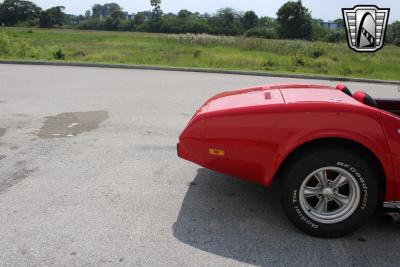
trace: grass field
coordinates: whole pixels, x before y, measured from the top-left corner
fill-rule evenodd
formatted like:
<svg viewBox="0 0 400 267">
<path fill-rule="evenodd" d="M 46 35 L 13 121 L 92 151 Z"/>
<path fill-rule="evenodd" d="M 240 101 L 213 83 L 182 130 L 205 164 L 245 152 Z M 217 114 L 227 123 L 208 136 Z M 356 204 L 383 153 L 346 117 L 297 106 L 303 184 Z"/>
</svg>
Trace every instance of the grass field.
<svg viewBox="0 0 400 267">
<path fill-rule="evenodd" d="M 98 31 L 52 30 L 17 28 L 0 28 L 0 59 L 20 59 L 53 61 L 58 60 L 77 62 L 106 63 L 144 65 L 212 68 L 216 69 L 245 70 L 342 76 L 392 80 L 400 80 L 400 47 L 386 45 L 381 51 L 371 54 L 356 53 L 349 49 L 346 43 L 336 44 L 317 42 L 295 41 L 201 35 L 176 35 L 137 33 L 103 32 Z"/>
</svg>

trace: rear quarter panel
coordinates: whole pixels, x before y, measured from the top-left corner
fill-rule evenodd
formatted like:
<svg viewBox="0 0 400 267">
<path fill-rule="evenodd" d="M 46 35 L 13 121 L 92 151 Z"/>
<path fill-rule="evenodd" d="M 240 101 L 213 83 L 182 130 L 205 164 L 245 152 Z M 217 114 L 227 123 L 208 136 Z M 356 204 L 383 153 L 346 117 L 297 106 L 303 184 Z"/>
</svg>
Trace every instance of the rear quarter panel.
<svg viewBox="0 0 400 267">
<path fill-rule="evenodd" d="M 400 131 L 399 133 L 400 125 L 400 117 L 394 115 L 384 111 L 381 111 L 382 115 L 382 122 L 388 142 L 388 153 L 392 156 L 394 173 L 394 177 L 391 190 L 393 191 L 394 199 L 388 199 L 391 200 L 396 200 L 396 201 L 400 200 L 400 186 L 399 182 L 400 174 Z"/>
<path fill-rule="evenodd" d="M 209 145 L 226 151 L 226 157 L 216 157 L 208 154 L 206 158 L 207 166 L 211 169 L 257 182 L 267 186 L 271 184 L 274 176 L 280 165 L 287 156 L 298 147 L 307 142 L 321 138 L 334 137 L 350 139 L 365 146 L 375 153 L 384 165 L 388 177 L 392 177 L 392 166 L 386 163 L 391 162 L 390 156 L 386 153 L 388 145 L 380 120 L 380 114 L 378 110 L 361 105 L 352 105 L 340 103 L 297 102 L 299 103 L 269 105 L 243 108 L 208 113 L 205 137 Z M 389 192 L 387 197 L 391 198 L 394 192 Z"/>
</svg>

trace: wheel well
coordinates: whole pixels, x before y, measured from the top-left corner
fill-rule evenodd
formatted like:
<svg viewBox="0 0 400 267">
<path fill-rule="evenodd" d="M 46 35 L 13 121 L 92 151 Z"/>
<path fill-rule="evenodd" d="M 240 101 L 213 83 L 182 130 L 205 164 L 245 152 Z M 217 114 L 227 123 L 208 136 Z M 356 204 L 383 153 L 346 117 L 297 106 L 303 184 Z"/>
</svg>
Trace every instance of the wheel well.
<svg viewBox="0 0 400 267">
<path fill-rule="evenodd" d="M 353 141 L 348 139 L 336 138 L 322 138 L 305 143 L 298 147 L 287 156 L 281 164 L 275 176 L 279 180 L 284 170 L 298 157 L 314 149 L 329 146 L 333 146 L 336 148 L 341 147 L 346 150 L 350 150 L 356 153 L 361 157 L 368 160 L 369 163 L 373 168 L 378 178 L 379 192 L 379 199 L 382 204 L 385 196 L 386 188 L 386 177 L 384 169 L 380 161 L 374 153 L 365 146 Z"/>
</svg>

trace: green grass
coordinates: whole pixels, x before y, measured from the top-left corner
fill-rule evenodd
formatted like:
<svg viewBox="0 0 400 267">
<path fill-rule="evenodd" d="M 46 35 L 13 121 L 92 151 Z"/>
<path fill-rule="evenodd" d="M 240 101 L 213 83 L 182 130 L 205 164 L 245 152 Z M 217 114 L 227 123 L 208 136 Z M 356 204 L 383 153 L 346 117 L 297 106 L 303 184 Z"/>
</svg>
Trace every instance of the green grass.
<svg viewBox="0 0 400 267">
<path fill-rule="evenodd" d="M 61 48 L 65 56 L 65 61 L 79 62 L 166 66 L 211 68 L 220 69 L 294 73 L 303 74 L 313 74 L 393 80 L 400 80 L 400 47 L 388 45 L 376 53 L 358 53 L 351 51 L 345 43 L 336 44 L 317 42 L 278 40 L 202 35 L 175 35 L 140 33 L 103 32 L 97 31 L 62 30 L 56 29 L 52 30 L 19 28 L 0 28 L 0 59 L 27 60 L 43 60 L 50 61 L 57 60 L 54 53 Z"/>
</svg>

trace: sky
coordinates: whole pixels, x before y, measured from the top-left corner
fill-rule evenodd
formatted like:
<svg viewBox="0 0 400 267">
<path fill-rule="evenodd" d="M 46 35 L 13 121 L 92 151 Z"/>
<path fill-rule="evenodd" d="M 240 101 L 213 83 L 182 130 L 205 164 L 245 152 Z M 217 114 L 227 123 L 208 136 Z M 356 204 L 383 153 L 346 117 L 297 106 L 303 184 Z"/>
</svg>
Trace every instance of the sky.
<svg viewBox="0 0 400 267">
<path fill-rule="evenodd" d="M 225 7 L 231 7 L 240 11 L 253 10 L 260 16 L 265 16 L 276 17 L 276 11 L 288 0 L 197 0 L 162 0 L 161 8 L 166 13 L 171 12 L 176 13 L 183 8 L 193 12 L 197 11 L 201 13 L 214 13 L 219 9 Z M 327 21 L 336 19 L 342 17 L 341 8 L 351 8 L 358 4 L 373 4 L 383 8 L 391 8 L 389 22 L 400 20 L 400 4 L 399 0 L 383 0 L 379 1 L 373 0 L 320 0 L 302 0 L 303 3 L 312 13 L 313 18 L 320 18 Z M 95 4 L 98 3 L 102 4 L 112 2 L 117 3 L 130 13 L 135 13 L 139 11 L 151 10 L 150 0 L 33 0 L 33 2 L 43 8 L 48 8 L 54 6 L 61 5 L 66 7 L 66 12 L 70 14 L 83 14 Z"/>
</svg>

